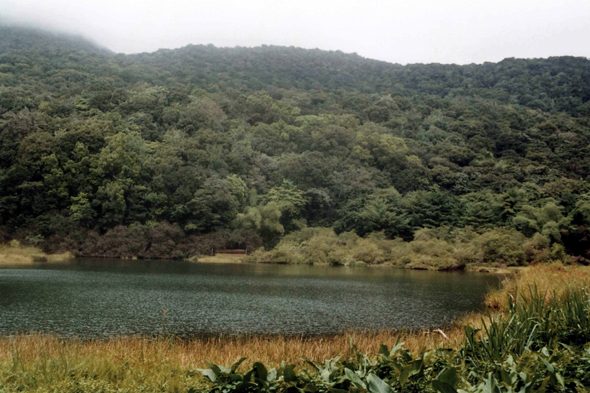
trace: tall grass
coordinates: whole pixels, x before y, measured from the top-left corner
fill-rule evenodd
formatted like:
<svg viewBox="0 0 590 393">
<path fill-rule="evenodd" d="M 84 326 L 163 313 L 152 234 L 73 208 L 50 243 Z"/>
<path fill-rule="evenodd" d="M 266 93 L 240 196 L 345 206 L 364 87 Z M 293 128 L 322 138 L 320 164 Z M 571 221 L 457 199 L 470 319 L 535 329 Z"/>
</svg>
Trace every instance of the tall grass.
<svg viewBox="0 0 590 393">
<path fill-rule="evenodd" d="M 69 252 L 58 254 L 47 254 L 37 247 L 27 246 L 23 246 L 19 243 L 14 241 L 7 245 L 0 245 L 0 266 L 13 266 L 28 265 L 36 263 L 57 262 L 61 262 L 73 258 L 73 254 Z"/>
<path fill-rule="evenodd" d="M 84 341 L 40 335 L 23 335 L 0 338 L 0 391 L 54 392 L 137 392 L 187 392 L 206 389 L 209 384 L 196 369 L 204 367 L 206 361 L 222 364 L 231 364 L 243 357 L 248 357 L 243 367 L 251 367 L 256 361 L 277 368 L 284 361 L 291 364 L 303 365 L 302 358 L 306 358 L 319 362 L 351 351 L 350 343 L 354 342 L 361 351 L 371 353 L 377 351 L 382 343 L 392 346 L 401 339 L 416 352 L 443 345 L 444 337 L 439 333 L 428 331 L 417 332 L 405 332 L 350 333 L 328 336 L 272 336 L 214 337 L 190 340 L 131 338 L 114 338 L 102 341 Z M 459 328 L 446 332 L 452 341 L 462 333 Z"/>
<path fill-rule="evenodd" d="M 491 309 L 506 311 L 509 309 L 509 299 L 513 299 L 516 301 L 529 299 L 531 294 L 531 289 L 536 289 L 534 290 L 548 302 L 554 296 L 561 297 L 573 288 L 584 288 L 590 286 L 590 267 L 575 265 L 565 265 L 558 262 L 556 263 L 541 265 L 537 265 L 520 269 L 506 278 L 499 289 L 492 291 L 486 295 L 485 304 Z"/>
<path fill-rule="evenodd" d="M 149 367 L 156 367 L 160 358 L 165 358 L 182 367 L 201 367 L 204 361 L 210 361 L 222 364 L 230 364 L 243 357 L 249 358 L 243 365 L 248 366 L 257 361 L 273 366 L 278 366 L 283 361 L 295 364 L 299 364 L 303 358 L 319 361 L 342 354 L 349 353 L 351 341 L 363 352 L 373 352 L 378 350 L 381 344 L 391 345 L 400 340 L 406 342 L 406 347 L 416 352 L 420 352 L 432 347 L 438 347 L 447 342 L 453 344 L 461 337 L 461 328 L 458 326 L 445 330 L 446 338 L 438 332 L 427 330 L 403 332 L 354 332 L 342 334 L 314 336 L 220 336 L 187 340 L 174 339 L 158 340 L 154 339 L 125 337 L 85 341 L 73 339 L 60 339 L 54 336 L 36 335 L 22 335 L 0 338 L 0 360 L 10 359 L 17 350 L 20 361 L 31 364 L 39 360 L 40 354 L 50 357 L 58 357 L 64 355 L 69 358 L 89 356 L 108 359 L 123 359 L 130 365 L 138 366 L 146 362 L 154 361 Z"/>
<path fill-rule="evenodd" d="M 562 363 L 568 366 L 555 379 L 572 372 L 579 350 L 590 338 L 590 302 L 585 288 L 589 281 L 588 268 L 552 265 L 530 267 L 507 279 L 500 290 L 489 295 L 487 302 L 504 296 L 506 300 L 493 304 L 495 308 L 485 315 L 469 315 L 444 331 L 382 332 L 353 332 L 339 335 L 302 337 L 298 336 L 222 336 L 187 340 L 120 337 L 101 341 L 85 341 L 38 335 L 22 335 L 0 338 L 0 392 L 192 392 L 212 389 L 213 385 L 197 371 L 207 361 L 222 365 L 230 365 L 244 357 L 243 369 L 253 369 L 255 362 L 279 369 L 284 362 L 302 370 L 305 364 L 301 359 L 306 358 L 317 364 L 339 356 L 357 358 L 358 353 L 369 353 L 368 364 L 380 371 L 379 376 L 395 386 L 407 371 L 425 391 L 432 391 L 432 385 L 420 385 L 418 378 L 434 378 L 446 367 L 453 367 L 460 375 L 465 386 L 484 386 L 483 377 L 505 370 L 515 375 L 514 386 L 518 386 L 522 373 L 543 379 L 547 368 L 536 354 L 551 362 L 553 352 L 572 350 L 564 355 L 568 360 L 555 360 L 555 368 Z M 402 341 L 411 357 L 395 371 L 390 370 L 392 360 L 383 360 L 381 343 L 390 348 Z M 435 367 L 428 371 L 413 372 L 407 367 L 419 365 L 420 359 L 436 359 L 419 367 Z M 441 348 L 456 355 L 438 356 Z M 518 367 L 509 370 L 508 359 L 512 359 Z M 332 362 L 343 368 L 338 371 L 344 373 L 345 363 Z M 357 353 L 350 343 L 356 344 Z"/>
</svg>

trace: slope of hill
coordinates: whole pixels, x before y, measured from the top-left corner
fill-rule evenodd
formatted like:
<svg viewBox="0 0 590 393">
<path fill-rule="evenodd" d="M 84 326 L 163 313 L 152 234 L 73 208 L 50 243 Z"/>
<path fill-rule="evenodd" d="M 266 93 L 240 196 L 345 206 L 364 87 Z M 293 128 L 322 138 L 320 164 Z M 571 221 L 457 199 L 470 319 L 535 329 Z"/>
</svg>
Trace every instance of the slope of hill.
<svg viewBox="0 0 590 393">
<path fill-rule="evenodd" d="M 26 50 L 56 50 L 58 49 L 70 51 L 84 51 L 92 53 L 112 53 L 111 51 L 83 37 L 63 33 L 53 32 L 24 27 L 14 26 L 3 24 L 0 19 L 0 54 L 11 51 Z"/>
<path fill-rule="evenodd" d="M 403 66 L 364 58 L 355 54 L 270 46 L 251 48 L 221 48 L 192 45 L 176 50 L 163 50 L 153 53 L 130 56 L 129 60 L 148 69 L 166 71 L 179 81 L 191 83 L 217 83 L 221 80 L 239 86 L 245 86 L 254 90 L 274 88 L 321 89 L 345 89 L 368 93 L 386 93 L 407 95 L 425 94 L 443 97 L 454 96 L 477 96 L 494 99 L 508 103 L 515 103 L 546 111 L 562 111 L 578 113 L 579 107 L 590 100 L 590 59 L 574 57 L 558 57 L 546 59 L 506 59 L 499 63 L 491 63 L 466 65 L 414 64 Z"/>
<path fill-rule="evenodd" d="M 363 250 L 348 252 L 376 263 L 392 249 L 386 238 L 424 241 L 426 227 L 437 246 L 416 247 L 439 255 L 426 255 L 424 261 L 457 252 L 459 243 L 488 242 L 472 249 L 503 250 L 485 258 L 518 265 L 566 251 L 581 258 L 590 258 L 590 147 L 589 60 L 570 57 L 526 60 L 508 59 L 493 65 L 395 65 L 337 52 L 275 47 L 225 49 L 202 45 L 129 56 L 96 50 L 83 43 L 70 51 L 59 37 L 44 37 L 55 43 L 23 46 L 18 37 L 32 37 L 38 33 L 0 29 L 0 72 L 0 237 L 13 237 L 54 250 L 67 250 L 84 255 L 159 257 L 184 257 L 217 247 L 273 247 L 286 235 L 292 233 L 283 249 L 300 249 L 318 234 L 329 249 L 348 242 L 352 233 L 377 239 Z M 332 227 L 345 238 L 313 232 L 301 234 L 305 227 Z"/>
<path fill-rule="evenodd" d="M 383 93 L 408 96 L 415 95 L 435 95 L 441 97 L 467 96 L 488 98 L 511 104 L 518 104 L 550 112 L 567 112 L 575 116 L 586 116 L 589 112 L 587 104 L 590 100 L 590 62 L 587 58 L 557 57 L 546 59 L 506 59 L 501 62 L 468 65 L 414 64 L 404 66 L 364 58 L 355 54 L 288 47 L 266 46 L 251 48 L 217 48 L 211 45 L 190 45 L 183 48 L 132 55 L 118 55 L 110 60 L 98 58 L 104 65 L 97 67 L 96 58 L 78 59 L 82 68 L 94 67 L 92 72 L 116 76 L 123 84 L 143 81 L 165 85 L 172 83 L 188 83 L 205 88 L 221 83 L 242 90 L 270 90 L 279 88 L 311 90 L 322 89 L 343 89 L 366 93 Z M 80 37 L 50 33 L 18 27 L 0 26 L 0 54 L 12 51 L 29 50 L 43 50 L 45 54 L 55 49 L 85 51 L 95 56 L 108 55 L 112 52 Z M 65 65 L 51 64 L 51 68 L 58 69 L 72 66 L 69 61 Z"/>
</svg>

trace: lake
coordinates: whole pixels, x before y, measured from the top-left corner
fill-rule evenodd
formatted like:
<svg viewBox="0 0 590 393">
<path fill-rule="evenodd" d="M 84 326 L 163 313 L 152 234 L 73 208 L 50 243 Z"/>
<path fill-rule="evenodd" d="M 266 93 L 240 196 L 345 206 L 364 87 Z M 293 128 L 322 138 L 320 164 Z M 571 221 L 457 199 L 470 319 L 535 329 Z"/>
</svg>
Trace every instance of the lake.
<svg viewBox="0 0 590 393">
<path fill-rule="evenodd" d="M 0 334 L 10 334 L 35 332 L 56 334 L 67 337 L 96 338 L 120 335 L 151 335 L 169 333 L 184 337 L 205 334 L 273 333 L 294 334 L 313 334 L 336 333 L 345 330 L 377 330 L 399 328 L 422 328 L 443 326 L 462 314 L 482 308 L 483 297 L 489 288 L 499 285 L 501 276 L 459 272 L 435 272 L 380 268 L 357 268 L 281 265 L 221 264 L 199 264 L 171 261 L 133 261 L 84 259 L 56 265 L 46 265 L 15 269 L 0 269 Z"/>
</svg>

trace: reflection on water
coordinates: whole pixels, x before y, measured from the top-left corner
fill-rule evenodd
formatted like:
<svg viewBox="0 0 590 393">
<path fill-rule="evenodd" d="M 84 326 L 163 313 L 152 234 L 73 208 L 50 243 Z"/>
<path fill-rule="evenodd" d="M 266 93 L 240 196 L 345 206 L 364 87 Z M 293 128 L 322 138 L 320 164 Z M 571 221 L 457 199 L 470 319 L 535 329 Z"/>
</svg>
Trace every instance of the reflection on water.
<svg viewBox="0 0 590 393">
<path fill-rule="evenodd" d="M 317 334 L 362 329 L 420 328 L 444 325 L 461 314 L 481 307 L 482 297 L 489 288 L 498 284 L 499 276 L 470 273 L 448 273 L 379 268 L 359 268 L 274 265 L 220 264 L 197 264 L 169 261 L 130 261 L 95 259 L 84 259 L 61 265 L 46 265 L 32 268 L 0 270 L 0 333 L 45 332 L 67 336 L 100 337 L 115 335 L 151 335 L 166 332 L 183 336 L 225 333 L 255 333 Z"/>
</svg>

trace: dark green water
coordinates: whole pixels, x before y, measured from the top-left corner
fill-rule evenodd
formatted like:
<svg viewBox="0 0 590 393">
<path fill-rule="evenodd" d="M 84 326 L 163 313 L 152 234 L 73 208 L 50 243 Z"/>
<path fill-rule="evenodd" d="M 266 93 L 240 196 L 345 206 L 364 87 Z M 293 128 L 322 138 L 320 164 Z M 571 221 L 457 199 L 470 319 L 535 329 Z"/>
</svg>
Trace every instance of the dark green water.
<svg viewBox="0 0 590 393">
<path fill-rule="evenodd" d="M 17 269 L 0 269 L 0 334 L 39 332 L 87 338 L 121 335 L 151 335 L 166 332 L 184 336 L 227 333 L 267 333 L 310 334 L 331 333 L 348 330 L 437 327 L 448 323 L 460 314 L 480 308 L 483 296 L 490 286 L 496 286 L 500 280 L 499 276 L 470 273 L 450 273 L 385 269 L 301 266 L 193 264 L 184 262 L 158 261 L 77 260 L 67 264 Z"/>
</svg>

